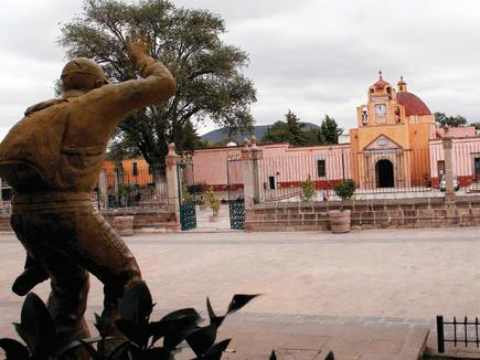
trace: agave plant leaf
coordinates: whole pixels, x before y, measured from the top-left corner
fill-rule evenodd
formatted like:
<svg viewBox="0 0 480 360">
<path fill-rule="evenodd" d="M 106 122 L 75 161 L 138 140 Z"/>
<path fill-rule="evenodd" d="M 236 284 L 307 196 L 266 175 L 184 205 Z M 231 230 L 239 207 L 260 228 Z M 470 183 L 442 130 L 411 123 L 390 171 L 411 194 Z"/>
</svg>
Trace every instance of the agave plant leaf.
<svg viewBox="0 0 480 360">
<path fill-rule="evenodd" d="M 261 295 L 259 294 L 251 295 L 239 294 L 235 294 L 228 307 L 227 314 L 227 315 L 235 312 L 239 310 L 249 303 L 251 300 Z"/>
<path fill-rule="evenodd" d="M 226 350 L 231 341 L 231 339 L 226 339 L 214 345 L 206 354 L 203 358 L 203 360 L 220 360 L 224 351 Z"/>
<path fill-rule="evenodd" d="M 4 351 L 6 356 L 6 360 L 30 360 L 30 354 L 26 346 L 22 344 L 16 340 L 7 338 L 2 338 L 4 339 L 0 339 L 0 346 Z"/>
<path fill-rule="evenodd" d="M 211 324 L 205 327 L 202 327 L 191 333 L 186 339 L 187 342 L 197 357 L 203 357 L 213 345 L 215 341 L 217 333 L 217 327 L 215 324 Z"/>
<path fill-rule="evenodd" d="M 24 338 L 19 334 L 26 342 L 33 356 L 42 357 L 46 357 L 55 351 L 55 342 L 56 332 L 53 319 L 42 300 L 35 293 L 29 293 L 26 297 L 21 310 L 21 327 Z"/>
<path fill-rule="evenodd" d="M 147 324 L 153 308 L 153 303 L 151 294 L 145 282 L 141 281 L 130 288 L 125 294 L 120 301 L 119 307 L 120 317 L 121 319 L 130 320 L 137 324 Z"/>
</svg>

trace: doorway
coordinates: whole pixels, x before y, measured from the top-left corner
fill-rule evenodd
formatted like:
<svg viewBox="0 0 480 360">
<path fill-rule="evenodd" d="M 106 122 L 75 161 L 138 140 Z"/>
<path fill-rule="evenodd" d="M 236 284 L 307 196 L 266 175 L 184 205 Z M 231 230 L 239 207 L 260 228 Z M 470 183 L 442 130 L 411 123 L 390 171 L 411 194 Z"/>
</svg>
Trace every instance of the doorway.
<svg viewBox="0 0 480 360">
<path fill-rule="evenodd" d="M 391 161 L 386 159 L 382 159 L 377 162 L 375 167 L 376 177 L 376 182 L 377 188 L 387 188 L 394 187 L 394 167 Z"/>
</svg>

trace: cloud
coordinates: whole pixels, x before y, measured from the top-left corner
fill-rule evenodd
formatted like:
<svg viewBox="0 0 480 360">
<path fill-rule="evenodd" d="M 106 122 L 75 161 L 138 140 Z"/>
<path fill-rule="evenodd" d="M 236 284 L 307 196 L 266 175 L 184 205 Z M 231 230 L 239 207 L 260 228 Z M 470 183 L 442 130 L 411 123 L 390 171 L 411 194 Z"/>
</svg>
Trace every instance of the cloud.
<svg viewBox="0 0 480 360">
<path fill-rule="evenodd" d="M 395 85 L 401 75 L 405 76 L 409 89 L 423 99 L 432 111 L 441 111 L 453 115 L 462 115 L 473 121 L 479 120 L 480 74 L 477 69 L 480 59 L 480 50 L 476 46 L 480 25 L 480 3 L 476 0 L 405 0 L 401 1 L 367 0 L 360 1 L 342 0 L 299 0 L 295 1 L 261 0 L 228 1 L 222 0 L 173 0 L 176 6 L 209 9 L 225 19 L 227 31 L 223 38 L 226 43 L 234 44 L 250 54 L 250 66 L 244 71 L 254 82 L 258 91 L 258 101 L 251 110 L 258 123 L 265 124 L 281 119 L 289 108 L 304 120 L 319 121 L 326 114 L 335 117 L 343 128 L 356 127 L 355 106 L 365 103 L 368 86 L 376 81 L 378 71 L 383 70 L 385 79 Z M 52 96 L 54 82 L 63 65 L 64 53 L 55 43 L 59 33 L 59 22 L 66 23 L 82 11 L 82 0 L 18 0 L 4 3 L 0 15 L 0 77 L 0 128 L 8 129 L 20 117 L 25 107 Z M 213 124 L 207 124 L 206 129 L 210 129 Z"/>
</svg>

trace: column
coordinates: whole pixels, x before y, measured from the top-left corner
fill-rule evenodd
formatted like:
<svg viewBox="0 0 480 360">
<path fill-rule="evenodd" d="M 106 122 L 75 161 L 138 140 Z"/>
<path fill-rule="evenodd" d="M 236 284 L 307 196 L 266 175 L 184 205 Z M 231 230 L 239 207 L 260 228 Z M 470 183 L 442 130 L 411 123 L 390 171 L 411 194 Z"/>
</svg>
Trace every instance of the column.
<svg viewBox="0 0 480 360">
<path fill-rule="evenodd" d="M 0 213 L 2 213 L 4 209 L 3 196 L 3 187 L 2 180 L 0 177 Z"/>
<path fill-rule="evenodd" d="M 99 205 L 100 209 L 106 209 L 108 208 L 108 204 L 107 183 L 107 178 L 106 169 L 102 169 L 99 175 L 98 181 L 99 197 L 100 204 Z"/>
<path fill-rule="evenodd" d="M 263 168 L 262 164 L 263 154 L 263 150 L 257 147 L 257 140 L 255 136 L 252 136 L 251 142 L 251 146 L 244 148 L 241 152 L 243 167 L 244 196 L 245 200 L 245 210 L 252 209 L 254 204 L 263 202 L 264 198 L 263 179 Z"/>
<path fill-rule="evenodd" d="M 446 193 L 445 198 L 446 202 L 455 202 L 455 193 L 453 183 L 453 174 L 452 151 L 452 138 L 443 138 L 442 144 L 443 146 L 445 162 L 445 169 L 446 189 Z"/>
<path fill-rule="evenodd" d="M 169 152 L 166 157 L 166 176 L 167 188 L 168 206 L 169 210 L 178 214 L 180 210 L 179 203 L 179 190 L 178 177 L 177 166 L 181 158 L 180 156 L 175 153 L 175 147 L 174 142 L 168 145 Z"/>
</svg>

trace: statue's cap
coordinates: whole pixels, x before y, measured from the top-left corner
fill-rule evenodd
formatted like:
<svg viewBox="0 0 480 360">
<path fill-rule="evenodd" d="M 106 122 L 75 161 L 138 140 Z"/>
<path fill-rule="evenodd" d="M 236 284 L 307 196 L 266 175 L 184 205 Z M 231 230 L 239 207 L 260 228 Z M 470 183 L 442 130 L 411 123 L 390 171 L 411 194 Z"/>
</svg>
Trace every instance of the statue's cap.
<svg viewBox="0 0 480 360">
<path fill-rule="evenodd" d="M 100 66 L 95 62 L 89 59 L 85 58 L 76 58 L 67 63 L 64 68 L 61 75 L 62 80 L 65 76 L 75 74 L 87 74 L 96 76 L 101 79 L 108 83 L 105 74 Z"/>
</svg>

